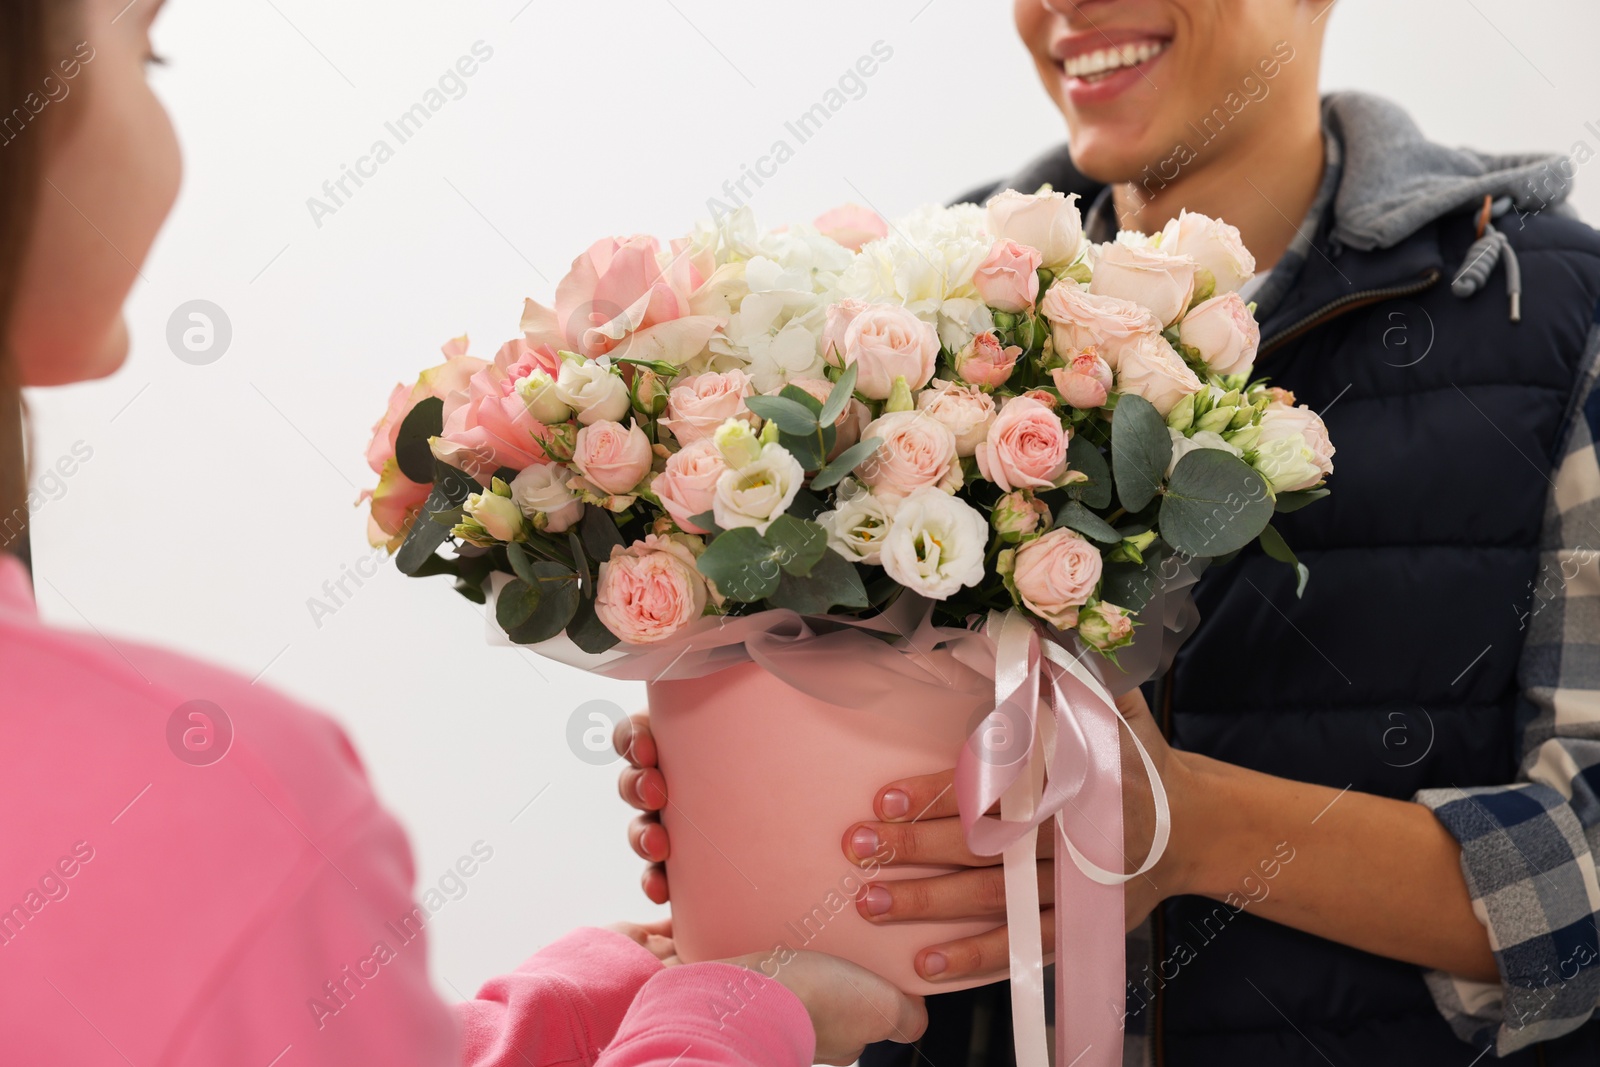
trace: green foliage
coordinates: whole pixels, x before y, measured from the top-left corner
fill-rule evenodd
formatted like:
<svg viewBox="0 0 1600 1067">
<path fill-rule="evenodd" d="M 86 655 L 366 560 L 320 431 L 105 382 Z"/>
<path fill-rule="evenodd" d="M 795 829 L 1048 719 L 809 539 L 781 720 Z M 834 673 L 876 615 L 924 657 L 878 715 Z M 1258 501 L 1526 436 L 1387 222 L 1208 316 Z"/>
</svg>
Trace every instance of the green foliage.
<svg viewBox="0 0 1600 1067">
<path fill-rule="evenodd" d="M 805 577 L 796 577 L 788 573 L 781 575 L 776 591 L 767 599 L 770 606 L 791 609 L 802 614 L 823 614 L 837 607 L 852 610 L 865 609 L 869 603 L 867 591 L 855 566 L 835 552 L 827 551 Z"/>
<path fill-rule="evenodd" d="M 1121 394 L 1112 423 L 1112 465 L 1118 498 L 1122 507 L 1130 513 L 1143 509 L 1159 492 L 1165 471 L 1172 454 L 1172 442 L 1163 418 L 1147 400 L 1134 394 Z"/>
<path fill-rule="evenodd" d="M 1077 500 L 1069 500 L 1056 512 L 1055 525 L 1067 527 L 1093 540 L 1107 544 L 1114 544 L 1122 540 L 1121 536 L 1116 529 Z"/>
<path fill-rule="evenodd" d="M 1300 562 L 1279 531 L 1269 523 L 1262 530 L 1259 536 L 1262 548 L 1269 557 L 1291 565 L 1296 575 L 1296 598 L 1302 597 L 1309 578 L 1309 569 Z"/>
<path fill-rule="evenodd" d="M 396 439 L 395 456 L 400 472 L 413 482 L 425 484 L 433 482 L 435 477 L 435 462 L 428 439 L 442 434 L 442 400 L 429 396 L 417 403 L 402 421 Z"/>
<path fill-rule="evenodd" d="M 1162 538 L 1181 554 L 1209 559 L 1236 551 L 1254 540 L 1267 525 L 1273 512 L 1273 496 L 1263 477 L 1242 460 L 1221 449 L 1199 448 L 1188 453 L 1176 465 L 1160 508 L 1158 525 Z"/>
</svg>

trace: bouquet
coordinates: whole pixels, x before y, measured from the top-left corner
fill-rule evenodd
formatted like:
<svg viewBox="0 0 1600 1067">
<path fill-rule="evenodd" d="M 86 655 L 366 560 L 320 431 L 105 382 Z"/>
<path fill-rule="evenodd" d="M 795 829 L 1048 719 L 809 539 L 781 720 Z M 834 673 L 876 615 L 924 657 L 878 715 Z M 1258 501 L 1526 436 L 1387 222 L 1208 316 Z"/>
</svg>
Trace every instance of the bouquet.
<svg viewBox="0 0 1600 1067">
<path fill-rule="evenodd" d="M 744 207 L 662 247 L 653 237 L 606 238 L 589 247 L 557 286 L 553 308 L 527 301 L 518 335 L 487 361 L 469 355 L 465 337 L 445 346 L 445 361 L 393 391 L 367 455 L 380 480 L 369 496 L 371 534 L 410 576 L 451 575 L 460 593 L 487 606 L 507 640 L 612 676 L 647 680 L 661 765 L 678 783 L 663 819 L 672 837 L 673 930 L 683 959 L 714 958 L 774 945 L 828 950 L 874 968 L 913 992 L 937 992 L 909 966 L 928 923 L 888 929 L 837 918 L 861 883 L 840 855 L 836 831 L 860 815 L 881 782 L 951 766 L 968 848 L 1004 860 L 1018 1063 L 1045 1063 L 1035 844 L 1041 827 L 1054 832 L 1057 958 L 1057 1060 L 1092 1067 L 1120 1064 L 1124 881 L 1151 868 L 1164 847 L 1170 819 L 1163 787 L 1139 741 L 1155 800 L 1155 839 L 1140 871 L 1122 871 L 1120 748 L 1114 697 L 1150 677 L 1187 631 L 1194 605 L 1174 597 L 1205 565 L 1254 543 L 1308 577 L 1270 519 L 1324 496 L 1334 450 L 1320 417 L 1253 373 L 1260 331 L 1241 293 L 1255 266 L 1233 226 L 1185 212 L 1158 233 L 1086 242 L 1074 196 L 1005 193 L 980 206 L 925 207 L 891 226 L 869 210 L 841 207 L 807 225 L 760 232 Z M 901 867 L 871 871 L 879 879 L 935 872 Z"/>
<path fill-rule="evenodd" d="M 445 362 L 393 391 L 367 455 L 379 483 L 369 494 L 371 535 L 408 575 L 453 575 L 457 591 L 482 604 L 494 592 L 494 617 L 514 643 L 540 643 L 564 634 L 586 653 L 661 642 L 700 619 L 786 607 L 804 615 L 874 616 L 907 591 L 931 601 L 935 622 L 961 627 L 993 610 L 1016 610 L 1112 660 L 1134 640 L 1160 558 L 1211 561 L 1253 542 L 1307 575 L 1269 519 L 1323 496 L 1334 450 L 1319 416 L 1252 374 L 1260 331 L 1239 291 L 1255 267 L 1233 226 L 1186 212 L 1155 236 L 1124 231 L 1110 244 L 1086 242 L 1074 195 L 1003 192 L 986 206 L 925 207 L 892 226 L 864 208 L 838 208 L 807 226 L 760 232 L 744 207 L 663 247 L 652 237 L 606 238 L 590 246 L 556 287 L 554 308 L 527 301 L 519 335 L 487 361 L 469 355 L 465 337 L 444 346 Z"/>
</svg>

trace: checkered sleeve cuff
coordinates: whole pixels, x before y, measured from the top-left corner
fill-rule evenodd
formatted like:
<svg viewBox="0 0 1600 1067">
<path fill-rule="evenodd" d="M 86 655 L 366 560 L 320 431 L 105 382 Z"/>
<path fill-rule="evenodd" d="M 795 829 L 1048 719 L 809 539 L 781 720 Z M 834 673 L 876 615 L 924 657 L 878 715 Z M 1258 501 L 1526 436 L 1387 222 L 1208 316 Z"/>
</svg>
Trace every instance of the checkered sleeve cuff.
<svg viewBox="0 0 1600 1067">
<path fill-rule="evenodd" d="M 1594 856 L 1569 798 L 1547 785 L 1523 783 L 1504 787 L 1424 790 L 1414 798 L 1433 812 L 1462 847 L 1462 867 L 1475 911 L 1486 927 L 1501 975 L 1501 986 L 1469 981 L 1437 971 L 1427 973 L 1427 984 L 1440 1011 L 1462 1039 L 1481 1045 L 1492 1039 L 1500 1056 L 1580 1027 L 1600 1004 L 1600 892 L 1597 888 Z"/>
</svg>

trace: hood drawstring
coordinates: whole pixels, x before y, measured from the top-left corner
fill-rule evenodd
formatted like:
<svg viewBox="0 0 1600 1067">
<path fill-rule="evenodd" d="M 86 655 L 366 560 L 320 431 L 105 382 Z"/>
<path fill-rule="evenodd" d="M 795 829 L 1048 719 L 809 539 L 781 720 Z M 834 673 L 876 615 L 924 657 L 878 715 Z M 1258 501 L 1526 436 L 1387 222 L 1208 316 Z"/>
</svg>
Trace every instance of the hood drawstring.
<svg viewBox="0 0 1600 1067">
<path fill-rule="evenodd" d="M 1504 256 L 1510 322 L 1520 322 L 1521 275 L 1518 258 L 1507 237 L 1495 228 L 1490 220 L 1505 213 L 1511 206 L 1510 197 L 1501 197 L 1498 201 L 1487 195 L 1478 217 L 1477 239 L 1469 249 L 1465 264 L 1450 286 L 1456 297 L 1469 297 L 1483 287 L 1498 261 Z"/>
</svg>

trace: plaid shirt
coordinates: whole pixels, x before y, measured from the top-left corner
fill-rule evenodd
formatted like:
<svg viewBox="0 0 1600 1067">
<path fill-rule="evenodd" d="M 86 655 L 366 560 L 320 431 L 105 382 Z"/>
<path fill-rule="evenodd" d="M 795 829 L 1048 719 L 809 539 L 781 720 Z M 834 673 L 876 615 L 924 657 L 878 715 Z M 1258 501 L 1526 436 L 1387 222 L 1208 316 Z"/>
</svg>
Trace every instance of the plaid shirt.
<svg viewBox="0 0 1600 1067">
<path fill-rule="evenodd" d="M 1524 618 L 1527 635 L 1520 661 L 1520 689 L 1526 712 L 1518 780 L 1503 786 L 1422 790 L 1414 799 L 1431 810 L 1462 847 L 1462 867 L 1477 916 L 1485 923 L 1502 979 L 1497 986 L 1430 970 L 1423 976 L 1439 1010 L 1461 1038 L 1482 1049 L 1492 1042 L 1499 1056 L 1583 1026 L 1600 1004 L 1600 752 L 1600 314 L 1599 308 L 1553 473 L 1541 540 L 1541 565 Z M 1342 149 L 1337 137 L 1325 131 L 1326 165 L 1322 184 L 1293 242 L 1279 262 L 1242 292 L 1265 318 L 1294 284 L 1340 183 Z M 1085 232 L 1095 241 L 1111 240 L 1119 229 L 1109 187 L 1096 198 L 1085 214 Z M 1147 1012 L 1128 1015 L 1124 1063 L 1135 1066 L 1150 1063 Z M 1128 937 L 1129 980 L 1135 990 L 1155 951 L 1148 922 Z"/>
</svg>

